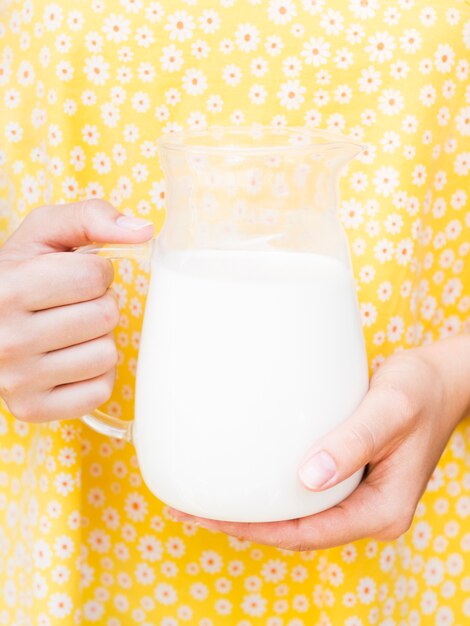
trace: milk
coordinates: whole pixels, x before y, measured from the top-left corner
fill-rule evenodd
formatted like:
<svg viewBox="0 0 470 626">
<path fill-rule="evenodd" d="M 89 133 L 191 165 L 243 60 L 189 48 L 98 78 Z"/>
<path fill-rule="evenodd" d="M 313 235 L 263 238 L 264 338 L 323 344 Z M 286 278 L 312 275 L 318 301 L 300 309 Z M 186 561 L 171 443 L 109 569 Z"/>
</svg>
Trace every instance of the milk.
<svg viewBox="0 0 470 626">
<path fill-rule="evenodd" d="M 300 517 L 324 510 L 345 498 L 359 483 L 361 472 L 323 493 L 309 492 L 300 482 L 296 471 L 304 455 L 321 435 L 352 414 L 368 388 L 367 362 L 351 270 L 336 259 L 305 252 L 187 251 L 155 255 L 138 364 L 134 439 L 144 480 L 150 489 L 165 503 L 188 513 L 222 520 L 241 521 L 272 521 Z"/>
</svg>

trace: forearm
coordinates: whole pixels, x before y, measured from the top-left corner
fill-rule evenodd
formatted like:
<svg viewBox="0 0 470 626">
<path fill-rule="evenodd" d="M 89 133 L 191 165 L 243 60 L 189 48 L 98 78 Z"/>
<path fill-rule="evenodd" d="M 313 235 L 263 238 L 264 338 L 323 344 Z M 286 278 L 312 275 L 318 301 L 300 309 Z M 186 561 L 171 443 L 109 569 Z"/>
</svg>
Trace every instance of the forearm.
<svg viewBox="0 0 470 626">
<path fill-rule="evenodd" d="M 455 427 L 463 417 L 470 413 L 470 334 L 466 333 L 454 337 L 439 341 L 433 344 L 419 349 L 426 360 L 432 364 L 443 383 L 446 391 L 446 401 L 452 405 L 451 413 L 455 418 Z"/>
</svg>

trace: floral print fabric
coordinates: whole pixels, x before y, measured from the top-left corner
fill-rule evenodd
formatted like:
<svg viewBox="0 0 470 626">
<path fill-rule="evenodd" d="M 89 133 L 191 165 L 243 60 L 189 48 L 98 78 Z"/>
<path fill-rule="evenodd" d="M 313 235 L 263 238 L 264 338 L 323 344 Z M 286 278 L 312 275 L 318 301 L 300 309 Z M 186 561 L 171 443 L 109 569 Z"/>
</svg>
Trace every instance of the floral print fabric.
<svg viewBox="0 0 470 626">
<path fill-rule="evenodd" d="M 215 124 L 283 124 L 336 129 L 369 145 L 342 177 L 340 215 L 350 243 L 371 369 L 375 370 L 389 353 L 470 330 L 469 210 L 470 136 L 470 4 L 464 1 L 378 0 L 94 0 L 69 3 L 41 0 L 3 1 L 0 17 L 0 236 L 3 240 L 34 206 L 104 196 L 123 212 L 153 219 L 158 230 L 164 219 L 165 191 L 155 145 L 160 133 Z M 142 482 L 132 446 L 102 437 L 73 420 L 35 426 L 16 421 L 3 408 L 0 420 L 0 624 L 50 626 L 58 624 L 244 626 L 463 626 L 470 618 L 469 454 L 470 426 L 467 418 L 456 430 L 427 488 L 410 531 L 394 542 L 361 541 L 335 549 L 297 553 L 254 544 L 169 519 L 165 505 L 152 496 Z M 116 264 L 116 285 L 122 312 L 116 335 L 120 356 L 115 394 L 105 408 L 112 415 L 131 417 L 141 318 L 148 280 L 145 266 L 124 260 Z"/>
</svg>

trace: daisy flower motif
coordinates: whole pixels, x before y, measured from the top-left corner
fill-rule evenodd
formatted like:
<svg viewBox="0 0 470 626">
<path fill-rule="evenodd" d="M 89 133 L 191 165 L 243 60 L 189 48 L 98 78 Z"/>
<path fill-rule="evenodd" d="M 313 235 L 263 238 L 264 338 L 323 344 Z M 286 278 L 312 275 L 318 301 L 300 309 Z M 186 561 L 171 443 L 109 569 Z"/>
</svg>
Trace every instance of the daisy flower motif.
<svg viewBox="0 0 470 626">
<path fill-rule="evenodd" d="M 219 15 L 215 10 L 211 9 L 204 9 L 201 15 L 198 20 L 198 24 L 202 31 L 206 34 L 214 34 L 220 27 L 220 19 Z"/>
<path fill-rule="evenodd" d="M 213 574 L 217 573 L 221 571 L 223 565 L 223 561 L 221 556 L 216 552 L 212 550 L 204 550 L 200 558 L 200 563 L 203 570 L 208 573 Z"/>
<path fill-rule="evenodd" d="M 353 55 L 351 51 L 346 48 L 340 48 L 336 53 L 334 60 L 335 65 L 339 69 L 348 69 L 352 65 L 353 61 Z"/>
<path fill-rule="evenodd" d="M 367 605 L 371 604 L 374 600 L 376 596 L 376 583 L 371 577 L 365 577 L 361 578 L 357 587 L 357 595 L 360 602 Z"/>
<path fill-rule="evenodd" d="M 151 23 L 155 23 L 161 21 L 163 18 L 165 11 L 161 3 L 162 2 L 150 2 L 147 6 L 145 12 L 145 16 L 147 20 Z"/>
<path fill-rule="evenodd" d="M 456 119 L 456 126 L 457 130 L 461 135 L 466 136 L 470 136 L 470 105 L 459 110 Z"/>
<path fill-rule="evenodd" d="M 139 540 L 138 546 L 138 550 L 145 561 L 154 562 L 162 559 L 163 551 L 163 547 L 162 542 L 152 535 L 143 535 Z"/>
<path fill-rule="evenodd" d="M 285 578 L 287 571 L 286 564 L 282 560 L 278 559 L 270 559 L 262 566 L 261 574 L 267 582 L 277 583 L 281 581 Z"/>
<path fill-rule="evenodd" d="M 290 56 L 283 60 L 283 72 L 287 77 L 292 78 L 297 78 L 302 70 L 302 62 L 300 58 L 296 56 Z"/>
<path fill-rule="evenodd" d="M 107 81 L 109 77 L 109 64 L 101 54 L 86 58 L 84 71 L 88 80 L 95 85 L 104 85 Z"/>
<path fill-rule="evenodd" d="M 202 601 L 206 599 L 209 593 L 208 587 L 204 583 L 200 582 L 198 583 L 193 583 L 190 587 L 189 591 L 191 596 L 197 600 Z"/>
<path fill-rule="evenodd" d="M 235 40 L 237 47 L 243 52 L 253 52 L 258 46 L 260 40 L 260 36 L 258 28 L 252 24 L 248 23 L 244 23 L 239 25 L 235 33 Z"/>
<path fill-rule="evenodd" d="M 315 104 L 319 107 L 321 107 L 327 105 L 329 101 L 329 96 L 327 92 L 325 90 L 319 89 L 314 93 L 313 100 Z"/>
<path fill-rule="evenodd" d="M 340 12 L 332 9 L 328 9 L 327 11 L 322 14 L 320 21 L 320 25 L 325 31 L 329 35 L 337 35 L 343 30 L 344 26 L 344 18 Z"/>
<path fill-rule="evenodd" d="M 258 592 L 253 594 L 249 594 L 245 596 L 241 605 L 243 612 L 251 617 L 260 617 L 266 613 L 267 607 L 267 599 L 262 597 Z"/>
<path fill-rule="evenodd" d="M 400 91 L 393 89 L 387 89 L 383 90 L 379 98 L 378 103 L 379 110 L 386 115 L 396 115 L 401 112 L 404 107 L 404 100 L 403 96 Z"/>
<path fill-rule="evenodd" d="M 191 54 L 196 57 L 196 59 L 200 60 L 207 57 L 210 51 L 210 48 L 206 41 L 198 39 L 191 46 Z"/>
<path fill-rule="evenodd" d="M 35 72 L 32 64 L 28 61 L 22 61 L 19 66 L 17 73 L 17 80 L 20 85 L 24 86 L 28 86 L 33 84 L 35 79 Z"/>
<path fill-rule="evenodd" d="M 390 60 L 393 56 L 393 52 L 396 47 L 395 38 L 386 31 L 381 31 L 376 33 L 368 39 L 369 43 L 365 50 L 369 55 L 370 60 L 373 62 L 383 63 Z"/>
<path fill-rule="evenodd" d="M 380 71 L 376 70 L 374 66 L 369 66 L 371 67 L 366 68 L 361 71 L 361 76 L 358 80 L 359 90 L 367 94 L 375 92 L 378 90 L 382 82 L 381 75 Z"/>
<path fill-rule="evenodd" d="M 111 541 L 110 536 L 101 529 L 98 528 L 91 531 L 88 538 L 88 543 L 93 551 L 102 554 L 109 552 L 111 545 Z"/>
<path fill-rule="evenodd" d="M 369 19 L 374 17 L 379 7 L 378 0 L 350 0 L 349 4 L 349 8 L 353 13 L 355 17 L 364 20 Z"/>
<path fill-rule="evenodd" d="M 88 600 L 83 606 L 83 615 L 86 620 L 90 622 L 99 622 L 104 614 L 104 605 L 97 600 Z"/>
<path fill-rule="evenodd" d="M 255 77 L 259 78 L 264 76 L 268 70 L 268 64 L 267 60 L 262 57 L 258 57 L 253 59 L 250 64 L 250 68 L 252 73 Z"/>
<path fill-rule="evenodd" d="M 232 604 L 229 600 L 222 598 L 217 600 L 214 606 L 216 612 L 220 614 L 221 615 L 227 615 L 231 614 L 233 605 Z"/>
<path fill-rule="evenodd" d="M 69 595 L 65 593 L 61 593 L 57 592 L 52 594 L 49 600 L 48 605 L 49 610 L 50 614 L 54 617 L 61 618 L 61 619 L 67 617 L 71 612 L 73 607 L 71 599 Z"/>
<path fill-rule="evenodd" d="M 187 123 L 188 127 L 192 129 L 205 128 L 207 127 L 207 119 L 205 114 L 199 111 L 192 111 L 187 119 Z"/>
<path fill-rule="evenodd" d="M 296 16 L 297 12 L 295 5 L 292 0 L 270 0 L 268 7 L 268 16 L 270 20 L 279 25 L 283 25 L 289 22 Z"/>
<path fill-rule="evenodd" d="M 208 98 L 206 106 L 209 113 L 220 113 L 224 106 L 224 102 L 221 96 L 214 94 Z"/>
<path fill-rule="evenodd" d="M 182 42 L 192 38 L 195 26 L 193 17 L 185 10 L 179 10 L 168 17 L 166 27 L 165 25 L 165 30 L 169 31 L 170 35 L 170 39 Z"/>
<path fill-rule="evenodd" d="M 222 73 L 222 77 L 225 82 L 230 86 L 235 87 L 240 83 L 242 76 L 242 71 L 237 65 L 233 64 L 229 64 L 223 69 Z"/>
<path fill-rule="evenodd" d="M 51 563 L 52 552 L 48 543 L 42 539 L 38 539 L 34 544 L 32 557 L 35 565 L 38 569 L 45 569 L 49 567 Z"/>
<path fill-rule="evenodd" d="M 413 28 L 414 29 L 405 29 L 402 35 L 399 40 L 400 47 L 405 53 L 410 54 L 415 54 L 421 48 L 422 42 L 422 37 L 419 31 Z"/>
<path fill-rule="evenodd" d="M 376 174 L 373 182 L 374 182 L 375 189 L 377 194 L 387 197 L 394 193 L 399 183 L 399 172 L 392 166 L 382 166 L 376 170 Z"/>
<path fill-rule="evenodd" d="M 177 601 L 178 598 L 177 593 L 174 587 L 168 583 L 160 583 L 156 586 L 154 595 L 156 600 L 161 604 L 165 605 L 165 606 L 173 604 Z"/>
<path fill-rule="evenodd" d="M 260 105 L 264 104 L 267 96 L 267 91 L 262 85 L 256 84 L 250 88 L 248 95 L 249 99 L 252 103 L 256 105 Z"/>
<path fill-rule="evenodd" d="M 281 87 L 277 95 L 281 105 L 289 110 L 297 110 L 305 100 L 304 95 L 306 91 L 306 87 L 302 85 L 298 79 L 289 80 L 281 84 Z"/>
<path fill-rule="evenodd" d="M 50 3 L 46 5 L 43 14 L 43 23 L 46 30 L 51 31 L 55 31 L 61 26 L 63 18 L 63 13 L 61 8 L 58 4 L 54 3 Z"/>
<path fill-rule="evenodd" d="M 142 9 L 143 5 L 143 0 L 120 0 L 120 4 L 124 7 L 127 12 L 137 14 Z"/>
<path fill-rule="evenodd" d="M 138 582 L 143 585 L 147 585 L 152 584 L 155 580 L 155 572 L 152 567 L 145 563 L 140 563 L 136 566 L 135 573 L 135 577 Z"/>
<path fill-rule="evenodd" d="M 325 5 L 325 0 L 301 0 L 303 9 L 311 15 L 315 15 L 322 11 Z"/>
<path fill-rule="evenodd" d="M 267 54 L 274 57 L 279 55 L 284 47 L 284 43 L 281 37 L 276 35 L 272 35 L 267 38 L 265 43 L 265 47 Z"/>
<path fill-rule="evenodd" d="M 330 55 L 330 44 L 321 37 L 312 37 L 304 44 L 304 48 L 301 54 L 305 59 L 306 64 L 316 67 L 326 63 Z"/>
<path fill-rule="evenodd" d="M 128 39 L 130 32 L 130 21 L 121 14 L 112 13 L 109 17 L 105 19 L 102 29 L 107 39 L 116 43 L 120 43 Z"/>
<path fill-rule="evenodd" d="M 394 247 L 393 242 L 385 238 L 384 239 L 379 240 L 374 248 L 374 253 L 375 257 L 380 263 L 384 263 L 393 259 Z"/>
<path fill-rule="evenodd" d="M 207 87 L 207 79 L 203 71 L 199 69 L 195 68 L 190 68 L 184 73 L 182 81 L 182 85 L 184 90 L 190 95 L 195 96 L 200 95 L 206 91 Z"/>
<path fill-rule="evenodd" d="M 391 64 L 390 69 L 390 74 L 394 79 L 398 80 L 406 77 L 410 70 L 408 63 L 402 60 L 399 60 Z"/>
</svg>

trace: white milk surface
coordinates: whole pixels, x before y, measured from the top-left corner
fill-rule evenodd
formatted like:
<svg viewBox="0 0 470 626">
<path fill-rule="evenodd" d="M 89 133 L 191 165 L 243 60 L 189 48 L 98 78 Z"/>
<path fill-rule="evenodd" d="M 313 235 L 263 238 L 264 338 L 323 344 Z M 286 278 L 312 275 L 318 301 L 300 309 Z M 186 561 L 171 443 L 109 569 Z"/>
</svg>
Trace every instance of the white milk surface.
<svg viewBox="0 0 470 626">
<path fill-rule="evenodd" d="M 281 252 L 196 251 L 155 255 L 139 356 L 136 401 L 135 443 L 143 477 L 150 490 L 165 503 L 186 512 L 215 519 L 237 521 L 271 521 L 305 516 L 332 506 L 349 494 L 360 480 L 361 472 L 339 485 L 320 494 L 305 490 L 297 476 L 298 465 L 315 440 L 352 413 L 366 392 L 368 384 L 367 363 L 351 270 L 335 259 L 307 253 Z"/>
</svg>

